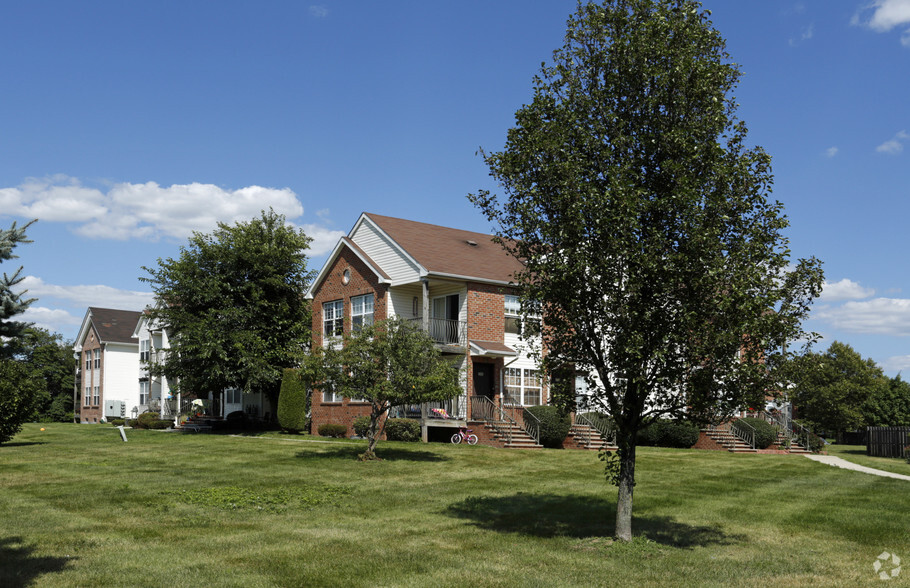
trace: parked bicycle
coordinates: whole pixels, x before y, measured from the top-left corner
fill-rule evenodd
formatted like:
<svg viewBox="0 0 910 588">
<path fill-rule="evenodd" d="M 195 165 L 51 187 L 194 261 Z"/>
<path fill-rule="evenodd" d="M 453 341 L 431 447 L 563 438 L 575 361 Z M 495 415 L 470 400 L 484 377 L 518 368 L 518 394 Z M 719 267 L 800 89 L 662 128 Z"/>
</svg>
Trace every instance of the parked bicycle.
<svg viewBox="0 0 910 588">
<path fill-rule="evenodd" d="M 478 441 L 478 437 L 474 434 L 472 429 L 468 429 L 464 427 L 460 427 L 458 432 L 452 435 L 451 440 L 452 444 L 458 444 L 465 442 L 470 445 L 476 445 Z"/>
</svg>

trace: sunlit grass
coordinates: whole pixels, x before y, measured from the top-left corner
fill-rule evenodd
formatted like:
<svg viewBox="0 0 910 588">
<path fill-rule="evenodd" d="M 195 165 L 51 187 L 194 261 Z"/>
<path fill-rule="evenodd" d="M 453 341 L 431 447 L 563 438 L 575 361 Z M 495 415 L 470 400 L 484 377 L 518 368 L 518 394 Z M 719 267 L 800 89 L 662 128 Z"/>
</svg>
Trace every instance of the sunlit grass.
<svg viewBox="0 0 910 588">
<path fill-rule="evenodd" d="M 11 443 L 0 447 L 0 586 L 548 586 L 795 586 L 880 585 L 871 563 L 885 549 L 910 559 L 910 482 L 880 478 L 814 463 L 802 457 L 640 448 L 635 495 L 635 541 L 628 545 L 611 541 L 616 489 L 606 485 L 596 453 L 577 451 L 521 451 L 437 444 L 380 443 L 381 462 L 357 462 L 363 443 L 274 434 L 241 437 L 128 430 L 129 443 L 122 443 L 116 430 L 103 425 L 28 425 Z"/>
<path fill-rule="evenodd" d="M 828 445 L 825 450 L 831 455 L 837 456 L 856 464 L 895 473 L 906 475 L 910 475 L 910 466 L 905 459 L 899 458 L 891 458 L 866 456 L 866 447 L 861 445 Z"/>
</svg>

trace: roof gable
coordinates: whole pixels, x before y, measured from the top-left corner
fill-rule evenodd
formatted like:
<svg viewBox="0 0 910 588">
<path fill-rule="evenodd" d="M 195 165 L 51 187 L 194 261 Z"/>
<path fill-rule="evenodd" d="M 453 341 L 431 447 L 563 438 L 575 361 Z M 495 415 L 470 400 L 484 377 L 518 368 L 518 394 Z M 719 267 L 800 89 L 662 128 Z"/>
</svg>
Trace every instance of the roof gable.
<svg viewBox="0 0 910 588">
<path fill-rule="evenodd" d="M 76 344 L 77 352 L 91 329 L 95 331 L 101 343 L 121 343 L 135 345 L 139 345 L 133 338 L 133 334 L 142 315 L 141 311 L 135 311 L 89 307 L 83 322 Z"/>
<path fill-rule="evenodd" d="M 515 274 L 524 268 L 521 263 L 503 250 L 501 246 L 493 241 L 491 235 L 368 213 L 363 216 L 369 219 L 429 274 L 507 283 L 514 281 Z"/>
</svg>

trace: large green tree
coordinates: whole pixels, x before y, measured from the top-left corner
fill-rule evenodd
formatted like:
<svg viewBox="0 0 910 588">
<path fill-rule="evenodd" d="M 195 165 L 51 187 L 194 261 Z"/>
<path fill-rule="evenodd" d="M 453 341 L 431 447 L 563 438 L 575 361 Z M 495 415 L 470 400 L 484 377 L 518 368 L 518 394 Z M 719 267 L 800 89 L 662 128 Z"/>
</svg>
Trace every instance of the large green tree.
<svg viewBox="0 0 910 588">
<path fill-rule="evenodd" d="M 876 386 L 863 403 L 862 409 L 865 425 L 870 426 L 910 426 L 910 383 L 903 380 L 900 374 L 889 380 L 887 386 Z"/>
<path fill-rule="evenodd" d="M 443 359 L 434 342 L 428 335 L 408 322 L 397 317 L 366 326 L 345 338 L 342 349 L 324 348 L 323 367 L 320 371 L 307 367 L 307 373 L 317 374 L 323 388 L 331 387 L 345 397 L 366 399 L 371 405 L 370 426 L 367 434 L 368 446 L 362 459 L 374 459 L 376 445 L 382 433 L 382 428 L 390 408 L 394 406 L 451 399 L 461 393 L 458 370 L 453 364 Z"/>
<path fill-rule="evenodd" d="M 148 313 L 168 330 L 170 349 L 164 362 L 152 368 L 177 384 L 181 391 L 201 394 L 237 386 L 247 393 L 262 392 L 268 395 L 274 416 L 283 369 L 295 366 L 309 344 L 311 327 L 310 306 L 302 296 L 313 274 L 308 269 L 306 252 L 311 240 L 303 231 L 287 225 L 283 216 L 269 210 L 256 219 L 231 225 L 221 223 L 211 234 L 193 233 L 177 259 L 159 259 L 157 268 L 142 268 L 150 275 L 141 279 L 151 285 L 159 304 Z"/>
<path fill-rule="evenodd" d="M 20 363 L 33 375 L 44 381 L 46 390 L 37 401 L 37 417 L 42 420 L 66 422 L 73 420 L 73 381 L 76 363 L 72 350 L 72 342 L 64 340 L 62 336 L 39 327 L 30 326 L 25 328 L 19 338 L 9 341 L 5 351 L 6 355 Z"/>
<path fill-rule="evenodd" d="M 872 359 L 865 359 L 849 345 L 834 340 L 824 353 L 810 353 L 796 360 L 793 380 L 795 387 L 790 394 L 798 418 L 805 421 L 815 430 L 835 433 L 839 440 L 845 431 L 851 431 L 874 422 L 867 422 L 867 415 L 874 418 L 877 411 L 871 403 L 885 400 L 890 394 L 890 381 Z"/>
<path fill-rule="evenodd" d="M 698 3 L 686 0 L 611 0 L 582 4 L 569 20 L 564 44 L 534 79 L 534 99 L 517 111 L 503 151 L 483 154 L 492 175 L 505 193 L 502 199 L 484 190 L 469 197 L 492 222 L 505 249 L 526 264 L 517 279 L 526 311 L 541 302 L 543 312 L 544 368 L 552 377 L 571 364 L 587 382 L 589 408 L 609 411 L 616 425 L 618 453 L 608 459 L 608 477 L 619 487 L 615 534 L 621 540 L 631 540 L 636 433 L 659 417 L 681 415 L 718 419 L 743 405 L 756 403 L 776 385 L 775 373 L 785 354 L 784 343 L 797 338 L 813 339 L 800 327 L 823 280 L 818 260 L 791 261 L 784 232 L 788 225 L 780 203 L 768 198 L 772 181 L 770 158 L 761 148 L 746 146 L 746 126 L 736 119 L 733 90 L 741 74 L 726 52 L 724 40 Z"/>
</svg>

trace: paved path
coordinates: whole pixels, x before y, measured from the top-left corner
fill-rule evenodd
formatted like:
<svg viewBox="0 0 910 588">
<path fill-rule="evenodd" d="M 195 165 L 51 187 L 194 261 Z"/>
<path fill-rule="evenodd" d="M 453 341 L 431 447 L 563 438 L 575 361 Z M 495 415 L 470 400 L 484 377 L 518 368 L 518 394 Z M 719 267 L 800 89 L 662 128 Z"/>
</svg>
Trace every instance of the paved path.
<svg viewBox="0 0 910 588">
<path fill-rule="evenodd" d="M 861 472 L 874 475 L 910 481 L 910 476 L 885 471 L 855 464 L 839 457 L 827 455 L 821 455 L 805 454 L 805 457 L 832 466 Z"/>
</svg>

